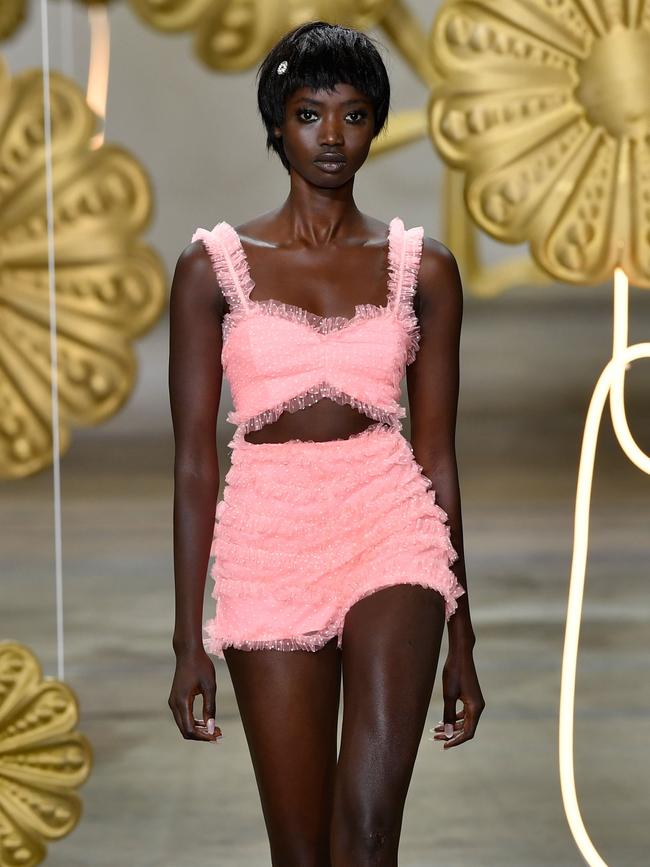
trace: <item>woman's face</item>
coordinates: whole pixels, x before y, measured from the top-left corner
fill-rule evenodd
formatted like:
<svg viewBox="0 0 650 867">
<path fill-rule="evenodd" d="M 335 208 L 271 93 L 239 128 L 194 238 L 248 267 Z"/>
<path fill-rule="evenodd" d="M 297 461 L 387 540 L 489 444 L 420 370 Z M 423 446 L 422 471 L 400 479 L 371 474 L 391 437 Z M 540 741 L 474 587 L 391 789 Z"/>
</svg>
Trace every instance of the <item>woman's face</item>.
<svg viewBox="0 0 650 867">
<path fill-rule="evenodd" d="M 275 128 L 275 134 L 282 137 L 285 154 L 293 170 L 315 185 L 325 187 L 338 187 L 348 181 L 365 161 L 372 142 L 374 127 L 374 114 L 372 102 L 352 85 L 339 83 L 333 92 L 303 87 L 293 92 L 287 99 L 283 126 Z"/>
</svg>

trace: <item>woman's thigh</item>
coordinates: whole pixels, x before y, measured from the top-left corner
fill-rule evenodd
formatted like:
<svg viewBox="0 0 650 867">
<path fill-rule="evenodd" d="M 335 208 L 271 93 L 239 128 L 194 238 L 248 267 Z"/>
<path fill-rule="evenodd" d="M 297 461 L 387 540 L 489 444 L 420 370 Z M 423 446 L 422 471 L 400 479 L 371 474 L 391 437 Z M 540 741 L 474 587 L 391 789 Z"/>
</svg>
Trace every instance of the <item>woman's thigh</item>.
<svg viewBox="0 0 650 867">
<path fill-rule="evenodd" d="M 344 624 L 342 654 L 343 696 L 344 700 L 341 744 L 336 775 L 331 842 L 333 865 L 395 864 L 405 801 L 431 698 L 445 623 L 444 598 L 435 590 L 417 585 L 397 585 L 379 590 L 356 603 L 349 611 Z"/>
<path fill-rule="evenodd" d="M 333 639 L 318 651 L 241 650 L 226 647 L 224 651 L 252 760 L 270 844 L 273 865 L 309 867 L 329 867 L 329 832 L 337 752 L 337 730 L 341 677 L 341 654 Z"/>
</svg>

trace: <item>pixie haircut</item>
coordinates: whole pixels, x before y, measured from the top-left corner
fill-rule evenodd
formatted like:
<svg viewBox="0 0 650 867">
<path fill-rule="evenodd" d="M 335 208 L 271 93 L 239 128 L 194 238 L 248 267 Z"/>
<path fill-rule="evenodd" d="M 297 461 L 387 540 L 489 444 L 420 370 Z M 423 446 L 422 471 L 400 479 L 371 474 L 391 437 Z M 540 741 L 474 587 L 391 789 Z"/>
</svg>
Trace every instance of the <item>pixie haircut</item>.
<svg viewBox="0 0 650 867">
<path fill-rule="evenodd" d="M 304 87 L 331 92 L 338 83 L 350 84 L 365 95 L 373 103 L 375 124 L 373 139 L 383 130 L 389 110 L 390 86 L 386 67 L 372 39 L 360 31 L 319 20 L 306 23 L 285 34 L 271 50 L 258 68 L 258 108 L 267 132 L 267 151 L 273 149 L 278 155 L 286 170 L 290 172 L 290 165 L 285 155 L 282 139 L 273 136 L 273 127 L 283 125 L 286 100 L 296 90 Z M 286 71 L 280 75 L 276 69 L 285 60 Z"/>
</svg>

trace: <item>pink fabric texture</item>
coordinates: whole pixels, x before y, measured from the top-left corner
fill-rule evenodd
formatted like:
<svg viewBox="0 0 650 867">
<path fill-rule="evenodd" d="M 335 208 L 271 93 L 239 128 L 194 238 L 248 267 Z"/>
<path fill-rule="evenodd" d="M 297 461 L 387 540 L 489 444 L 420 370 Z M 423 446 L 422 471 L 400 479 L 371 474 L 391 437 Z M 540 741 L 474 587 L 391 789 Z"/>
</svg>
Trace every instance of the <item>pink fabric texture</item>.
<svg viewBox="0 0 650 867">
<path fill-rule="evenodd" d="M 446 512 L 436 503 L 431 480 L 425 476 L 401 430 L 406 410 L 400 404 L 400 387 L 406 366 L 415 359 L 419 344 L 419 327 L 413 304 L 423 240 L 423 226 L 407 230 L 398 216 L 388 226 L 387 305 L 358 304 L 353 317 L 322 317 L 279 300 L 255 301 L 250 297 L 255 287 L 238 233 L 225 220 L 210 231 L 198 228 L 191 239 L 204 242 L 229 308 L 223 322 L 222 363 L 235 406 L 226 419 L 237 426 L 230 443 L 232 454 L 222 499 L 216 506 L 211 573 L 217 615 L 203 624 L 205 650 L 223 658 L 223 648 L 297 650 L 316 650 L 335 636 L 341 648 L 345 615 L 354 602 L 383 587 L 408 583 L 434 589 L 444 597 L 447 621 L 457 607 L 457 599 L 465 592 L 450 567 L 458 556 L 451 544 Z M 352 406 L 375 421 L 366 430 L 345 439 L 256 444 L 245 441 L 244 435 L 277 419 L 284 412 L 295 412 L 325 397 Z"/>
<path fill-rule="evenodd" d="M 366 304 L 357 306 L 353 317 L 321 317 L 307 310 L 275 300 L 255 301 L 250 297 L 255 288 L 239 236 L 232 226 L 223 220 L 210 231 L 200 228 L 194 232 L 192 240 L 202 240 L 210 255 L 230 309 L 223 321 L 222 365 L 231 390 L 234 408 L 226 418 L 245 432 L 259 429 L 285 412 L 295 412 L 325 397 L 354 407 L 371 418 L 399 428 L 406 411 L 400 404 L 400 386 L 405 368 L 416 356 L 419 340 L 419 328 L 412 304 L 422 247 L 423 227 L 406 230 L 401 219 L 396 217 L 391 220 L 388 233 L 387 282 L 387 305 L 381 306 Z"/>
<path fill-rule="evenodd" d="M 437 505 L 431 483 L 415 460 L 410 444 L 397 430 L 378 422 L 346 439 L 318 442 L 294 440 L 282 443 L 252 444 L 238 437 L 227 476 L 224 497 L 217 508 L 211 573 L 217 615 L 204 623 L 204 648 L 223 659 L 223 648 L 231 645 L 240 649 L 317 650 L 335 636 L 341 648 L 345 617 L 352 604 L 372 592 L 398 584 L 415 584 L 438 591 L 444 598 L 447 621 L 457 607 L 456 599 L 465 592 L 449 566 L 457 559 L 444 510 Z"/>
</svg>

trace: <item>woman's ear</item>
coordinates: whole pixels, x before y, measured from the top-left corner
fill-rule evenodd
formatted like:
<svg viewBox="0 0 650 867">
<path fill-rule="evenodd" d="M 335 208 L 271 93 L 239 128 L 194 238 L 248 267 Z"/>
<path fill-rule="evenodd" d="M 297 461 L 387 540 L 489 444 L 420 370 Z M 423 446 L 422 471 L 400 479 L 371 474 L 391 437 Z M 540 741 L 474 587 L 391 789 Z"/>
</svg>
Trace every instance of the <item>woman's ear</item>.
<svg viewBox="0 0 650 867">
<path fill-rule="evenodd" d="M 282 137 L 282 133 L 279 127 L 277 127 L 277 126 L 273 128 L 273 134 L 275 138 L 280 138 Z"/>
</svg>

